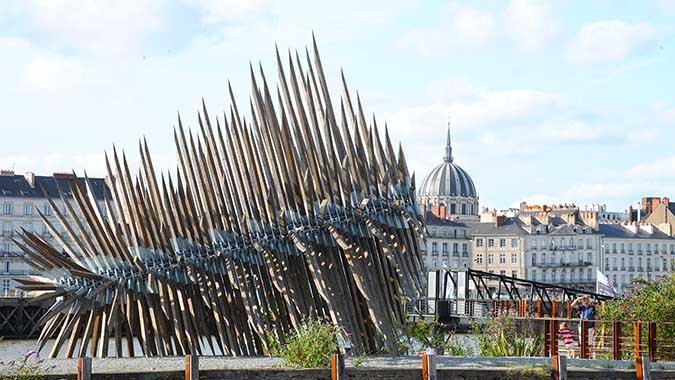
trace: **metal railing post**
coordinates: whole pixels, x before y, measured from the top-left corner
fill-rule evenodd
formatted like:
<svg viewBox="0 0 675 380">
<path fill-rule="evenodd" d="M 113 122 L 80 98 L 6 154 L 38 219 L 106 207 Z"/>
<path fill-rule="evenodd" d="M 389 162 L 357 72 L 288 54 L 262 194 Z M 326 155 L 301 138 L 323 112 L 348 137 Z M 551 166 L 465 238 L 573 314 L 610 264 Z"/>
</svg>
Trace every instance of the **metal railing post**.
<svg viewBox="0 0 675 380">
<path fill-rule="evenodd" d="M 558 356 L 558 345 L 557 322 L 555 318 L 554 318 L 549 321 L 550 325 L 550 354 L 553 358 L 554 357 Z"/>
<path fill-rule="evenodd" d="M 585 359 L 587 359 L 589 355 L 588 354 L 588 321 L 584 320 L 581 320 L 580 325 L 581 334 L 580 335 L 580 358 Z"/>
<path fill-rule="evenodd" d="M 345 362 L 344 355 L 337 353 L 331 355 L 331 380 L 345 380 Z"/>
<path fill-rule="evenodd" d="M 551 346 L 550 341 L 550 335 L 551 337 L 550 330 L 550 325 L 547 320 L 546 322 L 544 319 L 544 333 L 543 331 L 544 337 L 544 356 L 546 357 L 551 356 L 550 347 Z"/>
<path fill-rule="evenodd" d="M 77 376 L 77 380 L 91 380 L 92 376 L 92 357 L 78 357 Z"/>
<path fill-rule="evenodd" d="M 199 380 L 199 361 L 198 356 L 190 354 L 185 356 L 185 380 Z"/>
<path fill-rule="evenodd" d="M 432 354 L 425 354 L 422 358 L 422 380 L 437 380 L 436 361 L 436 355 Z M 336 380 L 338 379 L 333 379 Z"/>
<path fill-rule="evenodd" d="M 641 357 L 641 349 L 640 345 L 641 341 L 641 321 L 637 321 L 633 323 L 633 338 L 634 358 L 637 358 L 636 359 Z"/>
<path fill-rule="evenodd" d="M 621 349 L 621 321 L 612 321 L 613 329 L 613 360 L 622 360 Z"/>
<path fill-rule="evenodd" d="M 656 322 L 648 322 L 648 353 L 649 361 L 654 362 L 656 361 L 656 352 L 657 348 L 656 343 Z"/>
</svg>

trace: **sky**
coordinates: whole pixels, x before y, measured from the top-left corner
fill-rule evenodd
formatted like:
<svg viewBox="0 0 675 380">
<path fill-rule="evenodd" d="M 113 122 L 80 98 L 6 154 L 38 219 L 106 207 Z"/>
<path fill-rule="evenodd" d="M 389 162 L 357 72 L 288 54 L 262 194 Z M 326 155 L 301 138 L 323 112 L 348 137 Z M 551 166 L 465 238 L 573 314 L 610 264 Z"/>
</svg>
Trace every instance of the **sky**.
<svg viewBox="0 0 675 380">
<path fill-rule="evenodd" d="M 455 162 L 472 176 L 483 208 L 508 208 L 524 201 L 531 203 L 574 203 L 582 207 L 598 202 L 620 212 L 644 196 L 675 196 L 675 0 L 635 1 L 389 1 L 175 0 L 25 0 L 4 2 L 0 14 L 0 168 L 39 174 L 73 170 L 93 176 L 105 176 L 104 153 L 115 145 L 136 162 L 139 138 L 147 138 L 157 168 L 171 168 L 176 164 L 172 135 L 179 111 L 186 125 L 194 127 L 202 97 L 213 115 L 228 108 L 227 84 L 230 80 L 239 103 L 246 104 L 250 91 L 248 63 L 261 64 L 272 79 L 275 72 L 274 49 L 303 51 L 315 33 L 327 78 L 336 98 L 341 68 L 352 90 L 358 90 L 368 114 L 375 113 L 379 125 L 387 123 L 393 139 L 401 142 L 418 182 L 435 166 L 442 162 L 447 124 L 451 122 Z"/>
</svg>

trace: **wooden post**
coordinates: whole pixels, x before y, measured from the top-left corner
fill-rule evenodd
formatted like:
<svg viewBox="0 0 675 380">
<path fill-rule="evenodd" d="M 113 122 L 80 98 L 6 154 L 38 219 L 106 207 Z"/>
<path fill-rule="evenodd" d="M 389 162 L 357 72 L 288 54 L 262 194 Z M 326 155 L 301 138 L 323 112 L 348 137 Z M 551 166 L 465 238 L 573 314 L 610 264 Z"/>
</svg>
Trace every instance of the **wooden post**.
<svg viewBox="0 0 675 380">
<path fill-rule="evenodd" d="M 92 376 L 92 357 L 78 357 L 77 378 L 79 380 L 91 380 Z"/>
<path fill-rule="evenodd" d="M 641 321 L 637 321 L 633 323 L 633 332 L 634 352 L 634 356 L 636 359 L 641 357 L 641 349 L 640 345 L 641 339 Z"/>
<path fill-rule="evenodd" d="M 613 321 L 613 360 L 622 360 L 621 349 L 621 321 Z"/>
<path fill-rule="evenodd" d="M 540 299 L 538 300 L 537 301 L 537 316 L 538 318 L 542 318 L 542 300 Z"/>
<path fill-rule="evenodd" d="M 552 375 L 553 380 L 567 380 L 567 357 L 565 356 L 556 355 L 552 357 L 552 366 L 553 370 Z"/>
<path fill-rule="evenodd" d="M 585 359 L 589 358 L 588 357 L 588 321 L 584 320 L 581 320 L 580 325 L 581 332 L 580 337 L 580 358 Z"/>
<path fill-rule="evenodd" d="M 345 362 L 344 355 L 335 353 L 331 355 L 331 380 L 345 380 Z"/>
<path fill-rule="evenodd" d="M 422 380 L 437 380 L 436 363 L 436 356 L 433 354 L 425 354 L 422 358 Z"/>
<path fill-rule="evenodd" d="M 198 356 L 189 354 L 185 356 L 185 380 L 199 380 L 199 363 Z"/>
<path fill-rule="evenodd" d="M 656 352 L 657 348 L 656 341 L 656 322 L 648 322 L 648 352 L 649 362 L 656 362 Z"/>
<path fill-rule="evenodd" d="M 545 355 L 547 357 L 551 355 L 550 348 L 551 346 L 550 341 L 550 335 L 551 337 L 550 330 L 550 323 L 547 322 L 549 321 L 543 321 L 544 323 L 544 357 Z"/>
<path fill-rule="evenodd" d="M 636 380 L 651 380 L 651 375 L 650 362 L 647 357 L 636 357 L 636 367 L 635 365 L 636 372 Z"/>
<path fill-rule="evenodd" d="M 549 321 L 550 325 L 550 354 L 553 358 L 554 357 L 558 356 L 558 334 L 557 323 L 556 319 L 552 319 Z"/>
<path fill-rule="evenodd" d="M 551 316 L 552 318 L 556 318 L 557 312 L 557 303 L 554 299 L 552 302 L 551 300 Z"/>
</svg>

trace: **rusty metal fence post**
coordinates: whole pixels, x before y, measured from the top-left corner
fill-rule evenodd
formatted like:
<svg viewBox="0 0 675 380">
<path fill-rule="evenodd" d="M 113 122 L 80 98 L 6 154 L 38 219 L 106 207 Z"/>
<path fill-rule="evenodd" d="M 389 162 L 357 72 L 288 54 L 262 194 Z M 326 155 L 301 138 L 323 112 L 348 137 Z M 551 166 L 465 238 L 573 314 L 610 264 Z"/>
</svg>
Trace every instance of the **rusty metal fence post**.
<svg viewBox="0 0 675 380">
<path fill-rule="evenodd" d="M 331 355 L 331 380 L 345 380 L 345 360 L 344 355 L 337 353 Z"/>
<path fill-rule="evenodd" d="M 199 360 L 198 356 L 189 354 L 185 356 L 185 380 L 199 380 Z"/>
<path fill-rule="evenodd" d="M 637 321 L 633 323 L 633 340 L 634 358 L 637 358 L 636 359 L 641 357 L 641 348 L 640 346 L 642 338 L 641 329 L 641 321 Z"/>
<path fill-rule="evenodd" d="M 558 345 L 557 322 L 555 318 L 554 318 L 550 320 L 550 329 L 549 327 L 550 333 L 550 354 L 553 358 L 554 357 L 558 355 Z"/>
<path fill-rule="evenodd" d="M 580 358 L 585 359 L 589 358 L 588 351 L 588 342 L 589 338 L 588 333 L 588 321 L 584 320 L 581 320 L 580 325 Z"/>
<path fill-rule="evenodd" d="M 656 340 L 656 322 L 648 322 L 648 353 L 649 361 L 654 362 L 656 361 L 656 353 L 657 349 Z"/>
<path fill-rule="evenodd" d="M 422 358 L 422 380 L 437 380 L 436 361 L 436 356 L 432 354 L 425 354 Z M 333 379 L 336 380 L 343 380 L 341 379 Z"/>
<path fill-rule="evenodd" d="M 621 321 L 612 321 L 613 331 L 613 360 L 622 360 L 621 347 Z"/>
<path fill-rule="evenodd" d="M 92 357 L 78 357 L 77 376 L 77 380 L 92 380 Z"/>
</svg>

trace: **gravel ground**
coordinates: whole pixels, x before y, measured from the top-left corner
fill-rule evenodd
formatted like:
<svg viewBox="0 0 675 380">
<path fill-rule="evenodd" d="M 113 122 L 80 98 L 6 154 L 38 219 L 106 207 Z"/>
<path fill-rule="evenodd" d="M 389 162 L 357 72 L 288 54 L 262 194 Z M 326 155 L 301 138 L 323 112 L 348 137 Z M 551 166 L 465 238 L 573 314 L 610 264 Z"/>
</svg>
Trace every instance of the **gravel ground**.
<svg viewBox="0 0 675 380">
<path fill-rule="evenodd" d="M 184 369 L 185 362 L 183 357 L 152 358 L 142 358 L 110 358 L 93 360 L 92 369 L 94 373 L 115 372 L 176 371 L 180 371 Z M 550 366 L 551 362 L 549 358 L 497 358 L 475 357 L 454 357 L 444 356 L 437 359 L 438 368 L 472 368 L 481 367 L 510 368 L 519 367 Z M 245 369 L 278 368 L 285 366 L 281 358 L 254 357 L 236 358 L 217 356 L 205 356 L 200 358 L 200 369 Z M 415 355 L 406 357 L 369 357 L 364 359 L 348 357 L 345 364 L 349 367 L 357 366 L 375 368 L 397 368 L 421 368 L 421 359 Z M 0 341 L 0 361 L 14 360 L 21 357 L 25 352 L 36 349 L 34 341 Z M 629 369 L 635 366 L 633 361 L 584 360 L 571 358 L 568 362 L 568 367 L 575 368 L 616 368 Z M 76 373 L 77 359 L 46 359 L 43 364 L 49 373 L 60 374 Z M 675 362 L 663 363 L 652 363 L 652 369 L 664 369 L 675 370 Z M 50 346 L 43 349 L 43 355 L 48 354 Z"/>
</svg>

